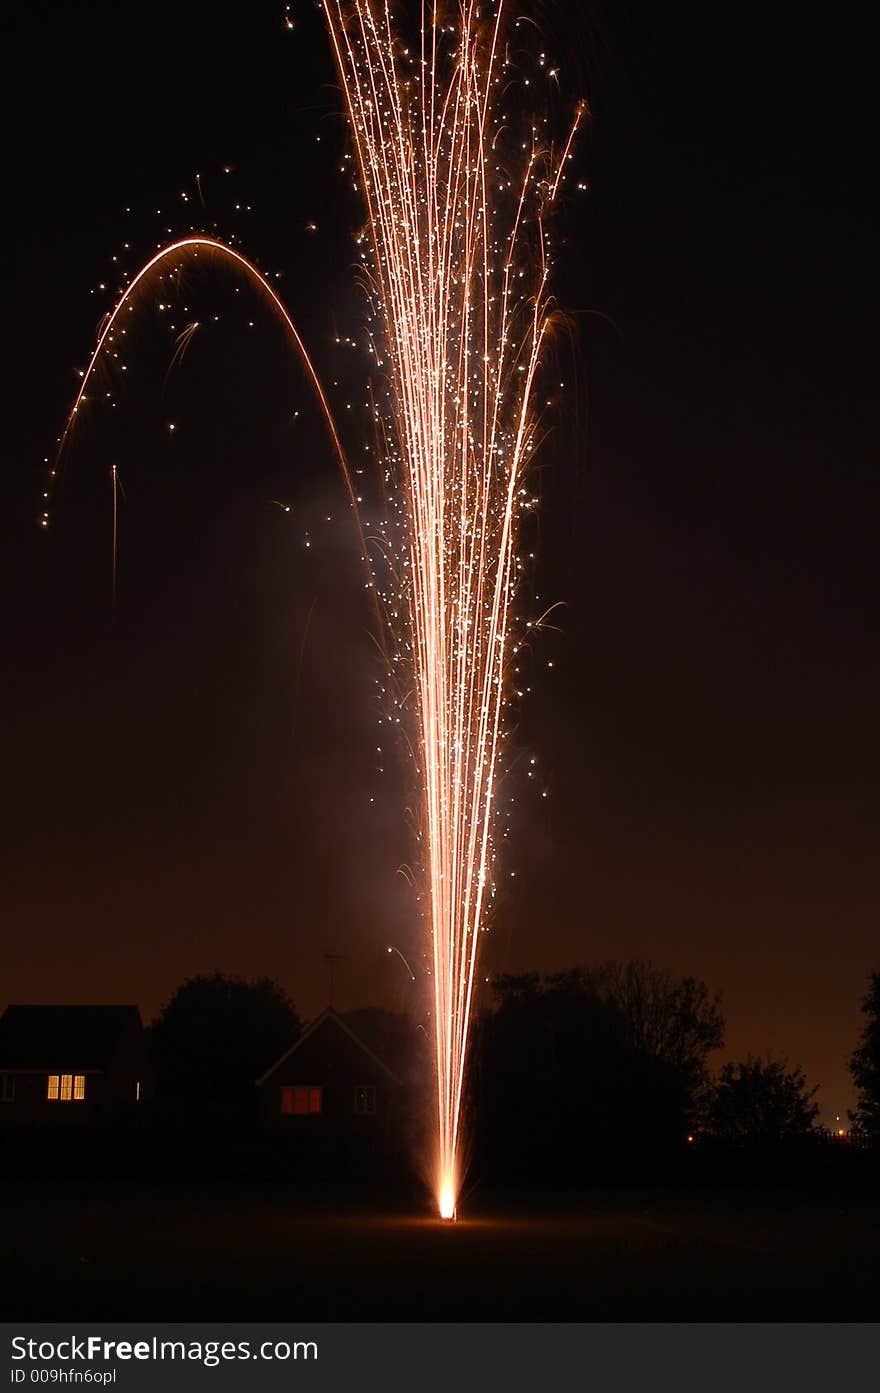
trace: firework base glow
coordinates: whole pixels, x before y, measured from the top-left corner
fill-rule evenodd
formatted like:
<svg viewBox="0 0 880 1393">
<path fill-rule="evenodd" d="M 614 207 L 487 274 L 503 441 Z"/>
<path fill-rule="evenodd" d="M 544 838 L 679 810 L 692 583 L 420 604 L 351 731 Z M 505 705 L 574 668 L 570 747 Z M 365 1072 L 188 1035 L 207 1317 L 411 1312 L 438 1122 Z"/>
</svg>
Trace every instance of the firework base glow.
<svg viewBox="0 0 880 1393">
<path fill-rule="evenodd" d="M 456 1216 L 456 1194 L 454 1177 L 447 1177 L 441 1185 L 438 1199 L 439 1213 L 442 1220 L 453 1220 Z"/>
</svg>

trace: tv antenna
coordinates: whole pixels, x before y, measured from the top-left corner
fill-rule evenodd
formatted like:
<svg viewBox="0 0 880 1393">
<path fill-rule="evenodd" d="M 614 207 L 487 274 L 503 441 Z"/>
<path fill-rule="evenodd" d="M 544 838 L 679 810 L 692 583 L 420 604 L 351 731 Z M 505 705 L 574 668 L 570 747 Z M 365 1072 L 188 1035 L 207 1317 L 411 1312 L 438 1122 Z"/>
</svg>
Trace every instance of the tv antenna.
<svg viewBox="0 0 880 1393">
<path fill-rule="evenodd" d="M 335 981 L 335 967 L 336 963 L 344 960 L 344 955 L 337 953 L 325 952 L 323 956 L 328 965 L 329 973 L 329 1003 L 330 1009 L 334 1009 Z"/>
</svg>

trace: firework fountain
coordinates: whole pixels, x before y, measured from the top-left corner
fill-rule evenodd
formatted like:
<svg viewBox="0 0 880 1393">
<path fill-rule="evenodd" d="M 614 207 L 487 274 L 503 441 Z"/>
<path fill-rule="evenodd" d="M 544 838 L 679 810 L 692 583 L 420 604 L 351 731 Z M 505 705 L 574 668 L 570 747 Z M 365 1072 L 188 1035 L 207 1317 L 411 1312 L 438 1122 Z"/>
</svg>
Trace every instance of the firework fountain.
<svg viewBox="0 0 880 1393">
<path fill-rule="evenodd" d="M 322 0 L 352 130 L 358 184 L 368 212 L 367 257 L 377 358 L 388 385 L 382 420 L 387 472 L 396 482 L 406 521 L 401 569 L 409 622 L 405 641 L 418 703 L 420 784 L 423 797 L 422 843 L 429 891 L 438 1109 L 437 1196 L 441 1217 L 453 1217 L 460 1180 L 461 1108 L 479 938 L 492 888 L 492 827 L 515 584 L 517 522 L 529 500 L 524 478 L 537 433 L 532 391 L 550 321 L 546 290 L 548 268 L 544 213 L 557 194 L 577 122 L 556 161 L 535 125 L 523 134 L 503 107 L 513 76 L 502 27 L 503 0 L 488 13 L 472 0 L 464 0 L 449 17 L 423 3 L 418 44 L 407 49 L 385 0 Z"/>
<path fill-rule="evenodd" d="M 370 350 L 385 388 L 373 401 L 385 480 L 392 486 L 400 529 L 389 584 L 371 584 L 374 602 L 383 603 L 391 641 L 385 649 L 398 688 L 414 693 L 418 725 L 417 762 L 422 809 L 419 833 L 430 919 L 437 1099 L 436 1197 L 441 1217 L 453 1218 L 461 1179 L 462 1099 L 479 940 L 494 890 L 492 829 L 501 752 L 508 661 L 514 647 L 512 603 L 520 564 L 515 553 L 519 520 L 532 502 L 525 481 L 536 438 L 535 381 L 549 329 L 547 211 L 558 194 L 582 107 L 561 150 L 555 152 L 541 129 L 504 109 L 522 106 L 502 24 L 503 0 L 487 11 L 467 0 L 448 19 L 423 4 L 416 48 L 405 47 L 386 0 L 321 0 L 346 104 L 354 146 L 355 182 L 366 204 L 367 228 L 360 241 L 371 303 Z M 191 260 L 220 258 L 248 277 L 279 314 L 317 394 L 353 508 L 358 511 L 351 473 L 324 390 L 290 314 L 267 279 L 242 253 L 211 236 L 191 235 L 163 247 L 127 283 L 103 323 L 50 468 L 50 490 L 97 365 L 117 341 L 123 315 L 145 289 Z"/>
</svg>

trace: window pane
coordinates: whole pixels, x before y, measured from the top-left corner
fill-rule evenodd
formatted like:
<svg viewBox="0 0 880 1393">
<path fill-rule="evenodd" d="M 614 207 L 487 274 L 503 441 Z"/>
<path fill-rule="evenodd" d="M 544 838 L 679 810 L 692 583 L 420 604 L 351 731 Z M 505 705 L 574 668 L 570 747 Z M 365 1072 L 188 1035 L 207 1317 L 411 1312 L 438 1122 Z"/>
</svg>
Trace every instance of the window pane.
<svg viewBox="0 0 880 1393">
<path fill-rule="evenodd" d="M 48 1078 L 47 1099 L 56 1101 L 59 1097 L 59 1075 L 50 1075 Z"/>
<path fill-rule="evenodd" d="M 376 1110 L 376 1091 L 374 1085 L 361 1085 L 355 1087 L 354 1098 L 354 1110 L 357 1115 L 374 1115 Z"/>
<path fill-rule="evenodd" d="M 85 1076 L 78 1075 L 74 1077 L 74 1091 L 73 1095 L 75 1100 L 84 1100 L 85 1096 Z"/>
<path fill-rule="evenodd" d="M 62 1075 L 60 1078 L 60 1099 L 63 1101 L 70 1101 L 72 1093 L 72 1075 Z"/>
<path fill-rule="evenodd" d="M 297 1085 L 282 1090 L 282 1111 L 289 1112 L 299 1116 L 319 1114 L 322 1112 L 322 1090 L 321 1086 Z M 288 1095 L 289 1103 L 285 1106 L 285 1095 Z"/>
</svg>

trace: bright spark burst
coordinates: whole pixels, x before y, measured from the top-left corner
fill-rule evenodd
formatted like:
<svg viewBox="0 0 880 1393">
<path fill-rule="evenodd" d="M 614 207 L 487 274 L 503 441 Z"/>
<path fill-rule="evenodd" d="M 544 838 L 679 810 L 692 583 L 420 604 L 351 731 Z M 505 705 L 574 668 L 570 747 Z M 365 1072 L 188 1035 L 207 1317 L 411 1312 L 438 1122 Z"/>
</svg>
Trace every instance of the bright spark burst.
<svg viewBox="0 0 880 1393">
<path fill-rule="evenodd" d="M 522 481 L 535 444 L 534 384 L 550 320 L 546 289 L 549 262 L 543 215 L 559 190 L 581 109 L 561 156 L 554 159 L 535 125 L 522 143 L 501 106 L 511 76 L 501 30 L 503 0 L 486 16 L 474 0 L 466 0 L 447 18 L 423 4 L 419 46 L 407 50 L 386 0 L 322 0 L 354 138 L 358 186 L 367 205 L 369 254 L 365 252 L 376 325 L 374 351 L 388 382 L 387 408 L 376 407 L 389 476 L 398 483 L 405 516 L 402 569 L 408 630 L 404 638 L 417 692 L 424 825 L 422 837 L 430 892 L 438 1119 L 437 1198 L 441 1217 L 452 1218 L 461 1181 L 461 1108 L 479 937 L 491 891 L 493 795 L 497 781 L 517 562 L 517 523 L 528 497 Z"/>
</svg>

